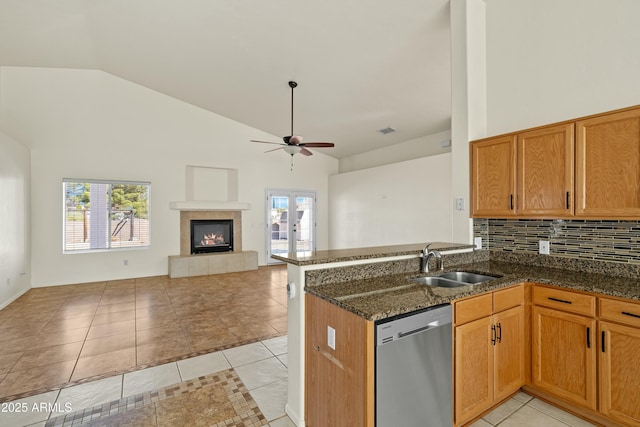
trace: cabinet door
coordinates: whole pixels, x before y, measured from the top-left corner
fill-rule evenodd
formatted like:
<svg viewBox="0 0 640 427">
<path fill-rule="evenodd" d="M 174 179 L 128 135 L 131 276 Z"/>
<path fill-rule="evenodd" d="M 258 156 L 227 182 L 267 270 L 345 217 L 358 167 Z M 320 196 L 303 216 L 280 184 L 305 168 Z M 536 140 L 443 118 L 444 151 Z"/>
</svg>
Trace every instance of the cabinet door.
<svg viewBox="0 0 640 427">
<path fill-rule="evenodd" d="M 486 317 L 463 325 L 455 327 L 455 361 L 454 365 L 455 415 L 455 422 L 457 426 L 480 414 L 493 404 L 493 365 L 492 322 L 491 317 Z"/>
<path fill-rule="evenodd" d="M 471 143 L 471 183 L 472 217 L 507 217 L 515 215 L 516 192 L 515 183 L 515 169 L 516 165 L 515 148 L 515 136 L 506 136 Z"/>
<path fill-rule="evenodd" d="M 590 409 L 596 410 L 596 372 L 595 319 L 537 306 L 532 308 L 532 385 L 538 388 Z"/>
<path fill-rule="evenodd" d="M 573 216 L 574 170 L 574 124 L 561 125 L 549 127 L 519 134 L 517 142 L 517 152 L 518 164 L 517 171 L 518 193 L 517 211 L 519 216 L 562 217 Z"/>
<path fill-rule="evenodd" d="M 493 323 L 496 328 L 496 342 L 494 348 L 494 401 L 502 400 L 518 390 L 524 383 L 524 307 L 520 306 L 493 315 Z"/>
<path fill-rule="evenodd" d="M 626 425 L 635 426 L 640 426 L 640 370 L 640 366 L 637 362 L 637 357 L 640 352 L 640 329 L 607 322 L 600 322 L 600 347 L 599 351 L 600 373 L 600 412 Z"/>
<path fill-rule="evenodd" d="M 588 217 L 631 217 L 640 218 L 640 109 L 626 111 L 597 117 L 576 122 L 576 196 L 577 200 L 576 215 Z"/>
</svg>

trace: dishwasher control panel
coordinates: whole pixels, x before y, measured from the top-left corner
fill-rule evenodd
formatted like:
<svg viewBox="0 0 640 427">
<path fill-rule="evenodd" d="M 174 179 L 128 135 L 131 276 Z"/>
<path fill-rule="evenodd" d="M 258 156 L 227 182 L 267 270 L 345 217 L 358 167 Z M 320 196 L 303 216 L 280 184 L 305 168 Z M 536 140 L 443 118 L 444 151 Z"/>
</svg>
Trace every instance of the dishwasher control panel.
<svg viewBox="0 0 640 427">
<path fill-rule="evenodd" d="M 376 346 L 381 346 L 424 331 L 447 324 L 452 323 L 452 312 L 451 305 L 447 305 L 439 306 L 407 315 L 402 317 L 383 321 L 377 324 L 376 329 Z"/>
</svg>

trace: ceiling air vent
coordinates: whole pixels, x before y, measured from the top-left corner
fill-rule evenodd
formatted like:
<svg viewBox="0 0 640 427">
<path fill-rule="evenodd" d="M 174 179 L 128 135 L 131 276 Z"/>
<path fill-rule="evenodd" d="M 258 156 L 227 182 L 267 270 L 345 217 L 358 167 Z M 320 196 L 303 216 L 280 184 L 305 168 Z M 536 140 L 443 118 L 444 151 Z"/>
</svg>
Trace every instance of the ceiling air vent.
<svg viewBox="0 0 640 427">
<path fill-rule="evenodd" d="M 384 135 L 395 132 L 397 130 L 391 127 L 387 127 L 379 130 L 377 131 Z"/>
</svg>

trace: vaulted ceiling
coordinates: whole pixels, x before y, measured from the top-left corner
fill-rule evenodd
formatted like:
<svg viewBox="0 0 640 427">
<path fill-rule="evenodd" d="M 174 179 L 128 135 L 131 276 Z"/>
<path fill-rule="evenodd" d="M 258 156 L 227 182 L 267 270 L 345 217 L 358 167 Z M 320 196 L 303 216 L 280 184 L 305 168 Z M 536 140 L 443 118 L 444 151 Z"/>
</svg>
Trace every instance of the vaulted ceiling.
<svg viewBox="0 0 640 427">
<path fill-rule="evenodd" d="M 294 130 L 308 141 L 332 141 L 337 148 L 322 151 L 338 159 L 450 129 L 450 29 L 448 0 L 323 0 L 1 0 L 0 5 L 0 66 L 21 66 L 99 69 L 274 135 L 284 136 L 290 134 L 290 80 L 296 80 Z M 391 126 L 395 132 L 384 136 L 376 130 Z"/>
</svg>

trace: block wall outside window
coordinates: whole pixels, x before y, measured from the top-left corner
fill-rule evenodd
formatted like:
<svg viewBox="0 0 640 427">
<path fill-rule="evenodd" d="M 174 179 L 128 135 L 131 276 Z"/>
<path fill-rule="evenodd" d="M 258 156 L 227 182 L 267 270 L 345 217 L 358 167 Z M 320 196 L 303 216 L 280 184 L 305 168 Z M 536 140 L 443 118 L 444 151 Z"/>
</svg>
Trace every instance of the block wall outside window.
<svg viewBox="0 0 640 427">
<path fill-rule="evenodd" d="M 63 179 L 63 253 L 70 253 L 146 247 L 150 246 L 149 208 L 150 182 L 134 182 L 79 179 Z"/>
</svg>

